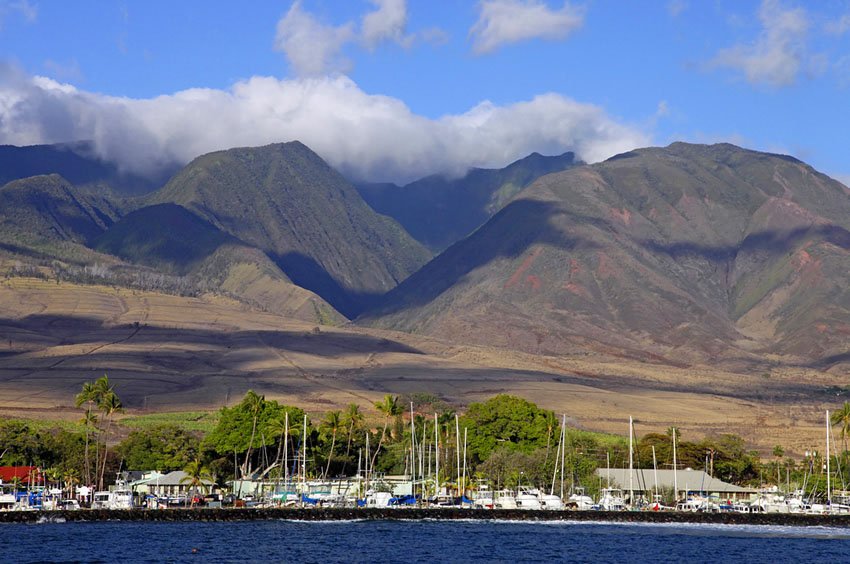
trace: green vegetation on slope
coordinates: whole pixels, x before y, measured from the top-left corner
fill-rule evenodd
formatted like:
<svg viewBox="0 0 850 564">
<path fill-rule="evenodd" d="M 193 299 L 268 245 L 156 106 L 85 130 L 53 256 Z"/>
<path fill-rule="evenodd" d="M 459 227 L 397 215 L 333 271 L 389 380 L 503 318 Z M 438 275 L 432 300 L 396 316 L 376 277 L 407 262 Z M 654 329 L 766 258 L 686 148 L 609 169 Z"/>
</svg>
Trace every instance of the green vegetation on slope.
<svg viewBox="0 0 850 564">
<path fill-rule="evenodd" d="M 313 152 L 301 143 L 294 142 L 255 148 L 242 148 L 203 155 L 188 165 L 150 199 L 155 203 L 176 203 L 186 208 L 224 232 L 265 252 L 293 282 L 316 293 L 345 315 L 357 314 L 376 297 L 392 288 L 423 264 L 429 257 L 429 253 L 392 220 L 377 214 L 366 204 L 350 184 Z"/>
</svg>

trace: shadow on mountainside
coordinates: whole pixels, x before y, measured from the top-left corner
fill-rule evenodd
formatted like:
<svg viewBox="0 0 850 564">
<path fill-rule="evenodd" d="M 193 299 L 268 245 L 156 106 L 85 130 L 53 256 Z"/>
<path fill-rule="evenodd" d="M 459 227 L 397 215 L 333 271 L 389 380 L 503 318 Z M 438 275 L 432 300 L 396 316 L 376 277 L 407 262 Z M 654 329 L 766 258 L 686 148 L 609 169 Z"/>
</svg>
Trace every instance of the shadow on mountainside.
<svg viewBox="0 0 850 564">
<path fill-rule="evenodd" d="M 364 334 L 324 330 L 313 331 L 261 330 L 238 330 L 232 331 L 191 328 L 172 328 L 143 324 L 105 325 L 102 319 L 88 316 L 58 315 L 44 315 L 38 314 L 15 320 L 0 318 L 0 344 L 4 344 L 2 338 L 11 339 L 16 347 L 29 343 L 42 347 L 52 336 L 56 342 L 46 346 L 104 343 L 110 335 L 117 341 L 138 330 L 132 341 L 138 344 L 161 342 L 176 345 L 218 345 L 229 348 L 238 343 L 253 341 L 289 352 L 299 352 L 335 358 L 354 353 L 386 352 L 391 353 L 424 354 L 419 350 L 396 341 Z M 175 350 L 175 355 L 183 354 Z"/>
<path fill-rule="evenodd" d="M 766 251 L 772 254 L 780 254 L 790 251 L 806 239 L 814 237 L 828 242 L 845 250 L 850 249 L 850 232 L 842 227 L 834 225 L 804 227 L 783 231 L 761 231 L 747 235 L 738 245 L 717 246 L 703 245 L 691 242 L 663 243 L 646 240 L 639 242 L 651 251 L 667 254 L 674 258 L 692 255 L 698 255 L 710 260 L 721 262 L 733 259 L 742 251 Z"/>
<path fill-rule="evenodd" d="M 348 319 L 352 319 L 373 305 L 380 299 L 381 293 L 358 292 L 345 287 L 338 281 L 313 258 L 298 252 L 292 252 L 281 255 L 269 253 L 270 257 L 294 284 L 311 291 L 320 296 Z"/>
<path fill-rule="evenodd" d="M 584 218 L 566 212 L 554 203 L 535 200 L 522 199 L 513 201 L 495 215 L 490 221 L 466 238 L 454 244 L 384 296 L 379 305 L 364 314 L 363 319 L 374 318 L 398 312 L 407 308 L 421 306 L 430 302 L 462 280 L 466 275 L 498 258 L 518 258 L 533 245 L 549 245 L 570 251 L 578 247 L 593 248 L 599 246 L 591 241 L 570 236 L 554 225 L 553 219 L 557 217 L 567 217 L 571 220 L 598 222 L 596 218 Z"/>
<path fill-rule="evenodd" d="M 826 356 L 806 365 L 807 367 L 822 370 L 827 370 L 840 363 L 850 362 L 850 351 Z"/>
</svg>

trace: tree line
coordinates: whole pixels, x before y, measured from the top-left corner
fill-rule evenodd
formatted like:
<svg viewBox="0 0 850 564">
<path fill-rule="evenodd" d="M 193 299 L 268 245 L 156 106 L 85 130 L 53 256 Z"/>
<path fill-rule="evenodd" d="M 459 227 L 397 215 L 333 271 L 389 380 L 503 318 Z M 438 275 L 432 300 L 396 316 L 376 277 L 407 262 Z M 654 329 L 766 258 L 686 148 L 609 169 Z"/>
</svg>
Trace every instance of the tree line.
<svg viewBox="0 0 850 564">
<path fill-rule="evenodd" d="M 82 411 L 82 431 L 32 429 L 26 421 L 0 421 L 0 465 L 38 465 L 57 481 L 67 484 L 90 484 L 103 490 L 120 470 L 184 470 L 196 480 L 212 479 L 223 485 L 234 478 L 274 480 L 299 474 L 305 468 L 309 480 L 353 475 L 368 465 L 375 474 L 410 474 L 412 459 L 421 475 L 426 463 L 433 473 L 439 456 L 441 484 L 455 484 L 462 464 L 471 484 L 484 479 L 494 488 L 511 488 L 521 485 L 548 489 L 561 458 L 566 483 L 594 494 L 602 485 L 596 470 L 603 467 L 625 468 L 628 463 L 628 437 L 591 433 L 568 425 L 564 431 L 563 450 L 559 450 L 561 423 L 555 414 L 521 398 L 501 394 L 482 402 L 471 403 L 462 414 L 430 394 L 388 395 L 366 409 L 352 403 L 342 410 L 331 410 L 314 419 L 299 407 L 282 404 L 250 390 L 239 403 L 219 410 L 218 423 L 206 434 L 168 423 L 131 431 L 122 440 L 115 442 L 116 417 L 123 411 L 121 400 L 107 376 L 84 384 L 75 402 Z M 672 468 L 672 436 L 677 434 L 677 467 L 704 470 L 722 480 L 743 486 L 804 484 L 816 489 L 824 478 L 816 454 L 801 463 L 785 456 L 781 445 L 774 449 L 772 460 L 763 460 L 736 435 L 727 434 L 686 441 L 672 427 L 665 433 L 650 432 L 635 438 L 634 459 L 636 467 L 652 469 L 654 458 L 660 468 Z M 850 433 L 850 404 L 845 404 L 832 419 L 845 436 Z M 839 469 L 847 464 L 846 439 L 844 453 L 839 456 Z"/>
</svg>

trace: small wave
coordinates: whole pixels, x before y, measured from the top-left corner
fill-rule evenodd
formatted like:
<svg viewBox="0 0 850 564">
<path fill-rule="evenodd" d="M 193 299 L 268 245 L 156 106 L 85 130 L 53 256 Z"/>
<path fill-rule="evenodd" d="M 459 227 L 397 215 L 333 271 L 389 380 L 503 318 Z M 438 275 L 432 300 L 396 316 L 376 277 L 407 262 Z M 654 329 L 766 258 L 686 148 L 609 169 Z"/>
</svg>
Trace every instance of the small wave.
<svg viewBox="0 0 850 564">
<path fill-rule="evenodd" d="M 66 523 L 66 518 L 59 516 L 40 516 L 35 522 L 35 524 L 58 523 Z"/>
</svg>

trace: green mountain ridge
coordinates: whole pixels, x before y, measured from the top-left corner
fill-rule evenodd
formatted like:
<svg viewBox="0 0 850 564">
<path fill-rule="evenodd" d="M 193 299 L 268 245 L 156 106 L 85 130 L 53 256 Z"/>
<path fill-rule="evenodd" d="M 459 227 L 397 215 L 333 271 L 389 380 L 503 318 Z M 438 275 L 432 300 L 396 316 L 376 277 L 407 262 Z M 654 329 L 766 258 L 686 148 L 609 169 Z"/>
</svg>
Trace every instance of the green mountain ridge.
<svg viewBox="0 0 850 564">
<path fill-rule="evenodd" d="M 392 219 L 375 213 L 348 182 L 311 150 L 298 141 L 255 148 L 239 148 L 207 154 L 196 159 L 171 179 L 166 186 L 151 196 L 149 203 L 174 203 L 184 207 L 222 231 L 266 253 L 294 283 L 316 293 L 345 315 L 356 315 L 376 298 L 392 288 L 427 261 L 431 254 L 412 238 Z"/>
<path fill-rule="evenodd" d="M 70 242 L 85 245 L 90 243 L 114 222 L 119 213 L 108 200 L 93 195 L 80 193 L 66 180 L 57 174 L 51 174 L 16 180 L 0 187 L 0 230 L 6 243 L 16 241 L 26 246 L 37 248 L 55 242 Z"/>
<path fill-rule="evenodd" d="M 538 178 L 547 174 L 564 170 L 581 163 L 571 151 L 558 156 L 545 156 L 534 153 L 501 169 L 472 169 L 460 178 L 450 178 L 443 175 L 432 175 L 403 186 L 385 183 L 364 183 L 356 184 L 359 193 L 373 209 L 398 221 L 412 236 L 437 254 L 470 233 L 484 223 L 504 206 L 508 201 Z"/>
</svg>

